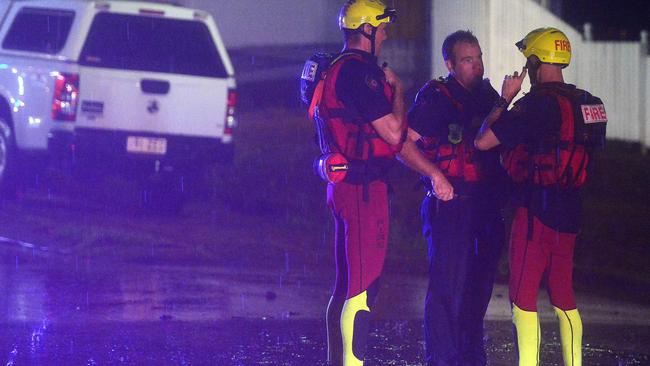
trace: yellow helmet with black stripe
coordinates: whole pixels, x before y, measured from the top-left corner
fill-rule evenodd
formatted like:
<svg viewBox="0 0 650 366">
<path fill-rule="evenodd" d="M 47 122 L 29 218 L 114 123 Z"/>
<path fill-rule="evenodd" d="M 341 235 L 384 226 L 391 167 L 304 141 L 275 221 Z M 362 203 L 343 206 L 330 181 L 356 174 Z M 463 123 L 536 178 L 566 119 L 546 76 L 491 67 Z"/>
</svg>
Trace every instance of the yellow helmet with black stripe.
<svg viewBox="0 0 650 366">
<path fill-rule="evenodd" d="M 391 23 L 395 21 L 396 17 L 396 13 L 395 9 L 387 7 L 382 0 L 348 0 L 344 6 L 341 9 L 338 20 L 340 29 L 357 29 L 362 25 L 367 23 L 374 27 L 378 27 L 382 23 Z"/>
<path fill-rule="evenodd" d="M 571 45 L 566 35 L 561 31 L 555 28 L 549 27 L 536 29 L 530 32 L 520 41 L 515 44 L 527 59 L 533 55 L 537 57 L 541 62 L 558 65 L 564 67 L 569 65 L 571 58 Z"/>
</svg>

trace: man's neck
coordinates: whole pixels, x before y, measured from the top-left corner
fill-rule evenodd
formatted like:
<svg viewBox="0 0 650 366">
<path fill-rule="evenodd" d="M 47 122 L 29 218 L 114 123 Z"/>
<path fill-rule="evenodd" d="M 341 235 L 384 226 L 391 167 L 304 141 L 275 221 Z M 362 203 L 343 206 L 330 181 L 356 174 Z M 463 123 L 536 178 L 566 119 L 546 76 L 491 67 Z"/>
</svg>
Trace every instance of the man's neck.
<svg viewBox="0 0 650 366">
<path fill-rule="evenodd" d="M 478 83 L 472 86 L 466 85 L 457 78 L 456 77 L 453 73 L 450 73 L 449 76 L 450 77 L 454 79 L 457 83 L 467 91 L 471 93 L 477 89 Z"/>
<path fill-rule="evenodd" d="M 473 91 L 473 88 L 467 85 L 466 85 L 457 79 L 456 80 L 460 86 L 462 86 L 466 91 L 471 92 Z"/>
<path fill-rule="evenodd" d="M 363 39 L 362 41 L 353 43 L 345 43 L 343 48 L 344 52 L 346 50 L 357 50 L 369 53 L 371 52 L 370 44 L 367 42 L 363 42 Z"/>
<path fill-rule="evenodd" d="M 377 58 L 376 56 L 371 54 L 370 50 L 360 47 L 351 46 L 347 44 L 345 44 L 341 52 L 341 53 L 350 52 L 354 52 L 358 53 L 365 59 L 370 62 L 377 62 Z"/>
<path fill-rule="evenodd" d="M 557 82 L 564 83 L 563 75 L 562 73 L 562 69 L 556 66 L 552 65 L 547 65 L 543 64 L 540 68 L 538 77 L 539 83 L 546 83 Z"/>
</svg>

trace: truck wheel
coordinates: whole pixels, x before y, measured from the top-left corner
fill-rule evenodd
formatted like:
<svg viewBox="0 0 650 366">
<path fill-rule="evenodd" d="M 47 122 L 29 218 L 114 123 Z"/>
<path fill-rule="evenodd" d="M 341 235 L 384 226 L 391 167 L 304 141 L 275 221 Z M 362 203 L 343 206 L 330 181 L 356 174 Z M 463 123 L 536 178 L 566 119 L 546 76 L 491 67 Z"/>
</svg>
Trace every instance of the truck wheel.
<svg viewBox="0 0 650 366">
<path fill-rule="evenodd" d="M 17 153 L 13 136 L 13 132 L 6 119 L 2 116 L 0 116 L 0 198 L 15 198 L 17 190 L 16 169 L 16 163 Z"/>
</svg>

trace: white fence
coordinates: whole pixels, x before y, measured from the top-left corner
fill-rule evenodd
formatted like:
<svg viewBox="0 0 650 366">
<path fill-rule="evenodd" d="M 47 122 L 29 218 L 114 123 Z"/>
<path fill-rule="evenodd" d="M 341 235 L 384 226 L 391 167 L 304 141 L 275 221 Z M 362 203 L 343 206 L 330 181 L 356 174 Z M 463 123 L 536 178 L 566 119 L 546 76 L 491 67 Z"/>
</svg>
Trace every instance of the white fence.
<svg viewBox="0 0 650 366">
<path fill-rule="evenodd" d="M 644 121 L 647 123 L 641 123 L 643 134 L 643 141 L 645 148 L 650 147 L 650 127 L 647 126 L 650 122 L 650 105 L 647 103 L 650 98 L 650 58 L 646 58 L 645 63 L 645 69 L 643 75 L 641 93 L 645 99 L 645 103 L 641 104 L 642 108 L 641 115 L 644 118 L 640 121 Z M 648 46 L 646 41 L 645 47 L 647 50 Z"/>
<path fill-rule="evenodd" d="M 441 54 L 441 47 L 445 36 L 459 29 L 470 29 L 476 34 L 483 48 L 487 76 L 498 91 L 504 75 L 520 69 L 526 61 L 513 45 L 531 30 L 539 27 L 554 26 L 564 31 L 572 42 L 573 58 L 571 65 L 565 71 L 565 80 L 591 92 L 604 100 L 609 118 L 608 137 L 640 143 L 650 148 L 650 60 L 647 56 L 647 35 L 644 42 L 595 42 L 583 40 L 583 34 L 561 20 L 536 2 L 527 0 L 432 0 L 430 19 L 432 32 L 430 48 L 413 41 L 406 40 L 388 43 L 382 55 L 401 75 L 408 86 L 414 86 L 421 77 L 420 65 L 430 57 L 433 61 L 431 77 L 443 76 L 447 74 Z M 290 55 L 280 54 L 279 64 L 286 64 L 285 68 L 271 67 L 248 67 L 252 78 L 261 79 L 265 71 L 269 78 L 296 74 L 290 61 L 284 59 L 288 56 L 296 56 L 296 70 L 301 67 L 304 56 L 299 49 L 287 48 L 287 45 L 325 43 L 334 44 L 341 43 L 336 24 L 336 15 L 343 0 L 219 0 L 169 0 L 209 11 L 216 19 L 226 44 L 231 50 L 249 47 L 261 47 L 266 54 L 276 48 L 282 52 L 291 51 Z M 239 77 L 245 78 L 247 68 L 239 67 Z M 529 86 L 526 82 L 522 90 L 528 90 Z M 311 47 L 302 53 L 312 52 Z"/>
<path fill-rule="evenodd" d="M 526 61 L 513 45 L 530 31 L 538 27 L 553 26 L 565 31 L 572 44 L 573 56 L 571 64 L 565 71 L 565 80 L 591 92 L 604 100 L 609 119 L 608 137 L 641 143 L 644 147 L 650 146 L 650 89 L 647 76 L 650 65 L 650 60 L 647 56 L 647 36 L 643 42 L 593 42 L 583 40 L 583 35 L 533 1 L 507 0 L 434 0 L 431 17 L 433 33 L 432 41 L 433 77 L 447 74 L 441 54 L 441 46 L 446 35 L 459 29 L 471 29 L 477 36 L 482 46 L 487 76 L 492 79 L 493 86 L 499 91 L 503 75 L 521 69 Z M 526 84 L 522 89 L 527 90 L 530 86 Z"/>
</svg>

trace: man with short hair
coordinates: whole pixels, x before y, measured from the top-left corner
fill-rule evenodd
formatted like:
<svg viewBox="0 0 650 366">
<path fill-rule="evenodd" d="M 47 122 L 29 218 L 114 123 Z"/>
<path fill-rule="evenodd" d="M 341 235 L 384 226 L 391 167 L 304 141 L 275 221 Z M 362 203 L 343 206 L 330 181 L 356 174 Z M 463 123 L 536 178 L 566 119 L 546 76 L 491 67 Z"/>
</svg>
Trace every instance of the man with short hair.
<svg viewBox="0 0 650 366">
<path fill-rule="evenodd" d="M 496 151 L 480 152 L 473 147 L 474 137 L 483 121 L 498 100 L 498 94 L 483 76 L 484 70 L 481 48 L 477 39 L 470 31 L 458 31 L 449 35 L 443 43 L 442 54 L 450 74 L 445 78 L 430 81 L 420 90 L 408 115 L 409 126 L 408 140 L 417 144 L 420 150 L 444 175 L 439 181 L 432 180 L 422 204 L 423 233 L 429 246 L 429 284 L 426 297 L 424 317 L 426 360 L 428 366 L 441 365 L 484 366 L 487 361 L 483 343 L 483 319 L 490 299 L 497 265 L 504 238 L 504 230 L 501 212 L 506 180 Z M 440 192 L 445 183 L 451 187 Z M 414 164 L 406 164 L 419 170 Z"/>
<path fill-rule="evenodd" d="M 317 163 L 324 168 L 321 176 L 327 180 L 327 203 L 333 215 L 335 226 L 335 244 L 336 277 L 332 295 L 327 309 L 328 365 L 363 365 L 370 317 L 378 290 L 378 281 L 382 272 L 388 245 L 389 229 L 388 189 L 386 181 L 387 168 L 401 147 L 404 139 L 406 126 L 402 84 L 393 71 L 387 67 L 381 68 L 377 65 L 377 58 L 388 35 L 386 28 L 395 18 L 395 11 L 378 0 L 348 0 L 341 9 L 338 20 L 344 39 L 344 48 L 330 65 L 316 101 L 312 100 L 311 108 L 316 123 L 322 155 Z"/>
<path fill-rule="evenodd" d="M 379 0 L 347 0 L 339 15 L 339 26 L 343 33 L 344 45 L 342 52 L 331 61 L 325 77 L 316 88 L 309 108 L 316 123 L 322 155 L 318 160 L 317 169 L 320 175 L 328 181 L 327 202 L 333 214 L 335 225 L 335 244 L 336 278 L 333 292 L 327 311 L 328 351 L 328 363 L 332 365 L 363 365 L 366 349 L 370 315 L 373 310 L 387 250 L 389 227 L 387 168 L 399 152 L 401 159 L 431 181 L 438 195 L 448 200 L 453 196 L 452 188 L 438 168 L 424 158 L 412 141 L 406 138 L 406 119 L 401 81 L 390 68 L 377 66 L 377 58 L 387 37 L 386 26 L 395 20 L 396 12 Z M 302 79 L 310 79 L 313 64 L 308 63 Z"/>
<path fill-rule="evenodd" d="M 516 209 L 511 229 L 510 246 L 510 269 L 509 292 L 516 335 L 519 366 L 539 365 L 540 330 L 536 302 L 541 279 L 546 278 L 550 300 L 559 319 L 564 366 L 581 366 L 582 322 L 577 309 L 572 283 L 573 258 L 576 236 L 580 229 L 581 202 L 579 192 L 592 165 L 590 152 L 604 147 L 607 117 L 601 100 L 587 92 L 565 82 L 562 70 L 570 64 L 571 46 L 565 34 L 556 28 L 540 28 L 532 31 L 516 44 L 526 58 L 526 65 L 521 74 L 506 75 L 503 83 L 501 103 L 485 120 L 474 144 L 480 150 L 492 149 L 499 144 L 510 150 L 503 157 L 505 168 L 517 186 L 513 199 Z M 518 93 L 527 72 L 532 85 L 530 91 L 507 112 L 506 107 Z"/>
</svg>

